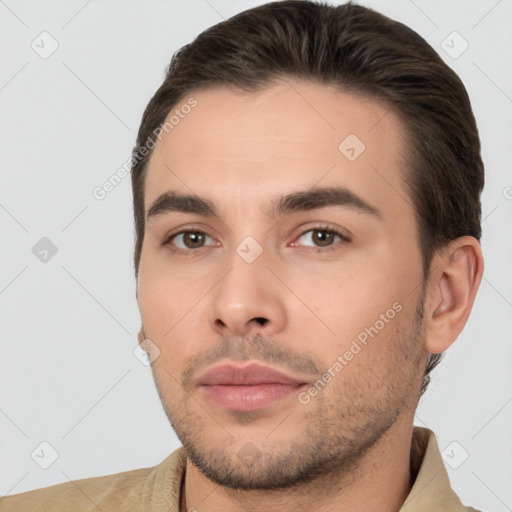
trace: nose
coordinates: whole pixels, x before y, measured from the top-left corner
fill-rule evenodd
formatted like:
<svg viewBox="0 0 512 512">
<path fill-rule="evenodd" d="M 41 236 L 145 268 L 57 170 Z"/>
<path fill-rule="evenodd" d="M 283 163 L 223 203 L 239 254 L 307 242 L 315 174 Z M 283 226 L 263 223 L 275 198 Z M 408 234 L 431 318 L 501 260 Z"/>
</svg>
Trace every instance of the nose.
<svg viewBox="0 0 512 512">
<path fill-rule="evenodd" d="M 286 320 L 285 299 L 283 286 L 267 268 L 268 260 L 264 251 L 255 261 L 249 263 L 235 251 L 226 260 L 224 274 L 210 295 L 210 322 L 214 330 L 223 336 L 242 336 L 256 333 L 271 336 L 279 332 L 285 328 Z"/>
</svg>

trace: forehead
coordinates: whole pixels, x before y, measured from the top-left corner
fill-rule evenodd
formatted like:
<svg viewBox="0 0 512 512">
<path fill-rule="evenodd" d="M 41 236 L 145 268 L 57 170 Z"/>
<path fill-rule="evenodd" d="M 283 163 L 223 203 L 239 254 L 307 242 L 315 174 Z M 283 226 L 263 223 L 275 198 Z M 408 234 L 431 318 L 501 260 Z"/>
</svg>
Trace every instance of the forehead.
<svg viewBox="0 0 512 512">
<path fill-rule="evenodd" d="M 231 88 L 219 88 L 191 92 L 172 110 L 167 119 L 174 115 L 172 128 L 163 133 L 149 160 L 145 191 L 146 211 L 153 200 L 167 190 L 199 195 L 222 205 L 237 201 L 240 205 L 249 200 L 263 202 L 265 198 L 317 186 L 345 186 L 376 203 L 403 202 L 407 195 L 402 178 L 404 163 L 402 155 L 405 143 L 401 123 L 388 106 L 368 98 L 341 91 L 325 85 L 301 81 L 281 82 L 252 94 Z M 180 109 L 192 98 L 196 105 L 192 108 Z"/>
</svg>

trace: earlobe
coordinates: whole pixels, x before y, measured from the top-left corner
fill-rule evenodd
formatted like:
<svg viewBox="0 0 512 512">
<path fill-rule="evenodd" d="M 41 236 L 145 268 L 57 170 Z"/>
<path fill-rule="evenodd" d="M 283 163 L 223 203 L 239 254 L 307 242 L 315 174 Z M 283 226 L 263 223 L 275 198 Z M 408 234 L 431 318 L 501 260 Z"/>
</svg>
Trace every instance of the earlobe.
<svg viewBox="0 0 512 512">
<path fill-rule="evenodd" d="M 474 237 L 464 236 L 451 241 L 446 247 L 439 251 L 432 263 L 426 300 L 425 317 L 425 350 L 431 353 L 439 353 L 445 351 L 456 339 L 464 327 L 470 314 L 483 273 L 483 258 L 479 242 Z"/>
<path fill-rule="evenodd" d="M 146 338 L 143 327 L 142 326 L 138 334 L 138 341 L 140 345 L 145 339 Z"/>
</svg>

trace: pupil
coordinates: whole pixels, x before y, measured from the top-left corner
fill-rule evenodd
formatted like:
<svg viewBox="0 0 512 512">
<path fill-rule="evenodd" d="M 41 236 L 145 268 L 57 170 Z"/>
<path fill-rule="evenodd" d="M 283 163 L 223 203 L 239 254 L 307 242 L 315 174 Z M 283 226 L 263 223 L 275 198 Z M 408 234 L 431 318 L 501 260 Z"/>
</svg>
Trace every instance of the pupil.
<svg viewBox="0 0 512 512">
<path fill-rule="evenodd" d="M 327 246 L 332 240 L 332 238 L 333 234 L 327 231 L 316 231 L 316 236 L 317 234 L 316 240 L 320 246 Z"/>
<path fill-rule="evenodd" d="M 201 233 L 194 232 L 192 233 L 187 233 L 185 236 L 185 242 L 187 246 L 193 248 L 200 247 L 203 240 L 203 234 Z"/>
</svg>

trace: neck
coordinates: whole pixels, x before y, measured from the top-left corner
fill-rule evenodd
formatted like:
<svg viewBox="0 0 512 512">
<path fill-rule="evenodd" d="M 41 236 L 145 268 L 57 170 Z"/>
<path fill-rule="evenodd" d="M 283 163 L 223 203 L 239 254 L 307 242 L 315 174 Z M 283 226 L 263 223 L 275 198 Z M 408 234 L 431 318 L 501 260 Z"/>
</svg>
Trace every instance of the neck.
<svg viewBox="0 0 512 512">
<path fill-rule="evenodd" d="M 357 512 L 369 510 L 377 512 L 397 512 L 409 494 L 413 481 L 410 470 L 410 454 L 412 434 L 412 418 L 401 418 L 383 435 L 361 459 L 353 471 L 347 473 L 342 470 L 332 472 L 309 482 L 285 489 L 240 491 L 221 487 L 208 479 L 194 466 L 187 460 L 186 474 L 182 491 L 182 502 L 180 512 L 191 510 L 207 510 L 211 512 L 231 512 L 245 510 L 272 512 L 286 512 L 299 509 L 314 510 L 320 512 L 338 510 L 345 512 Z"/>
</svg>

